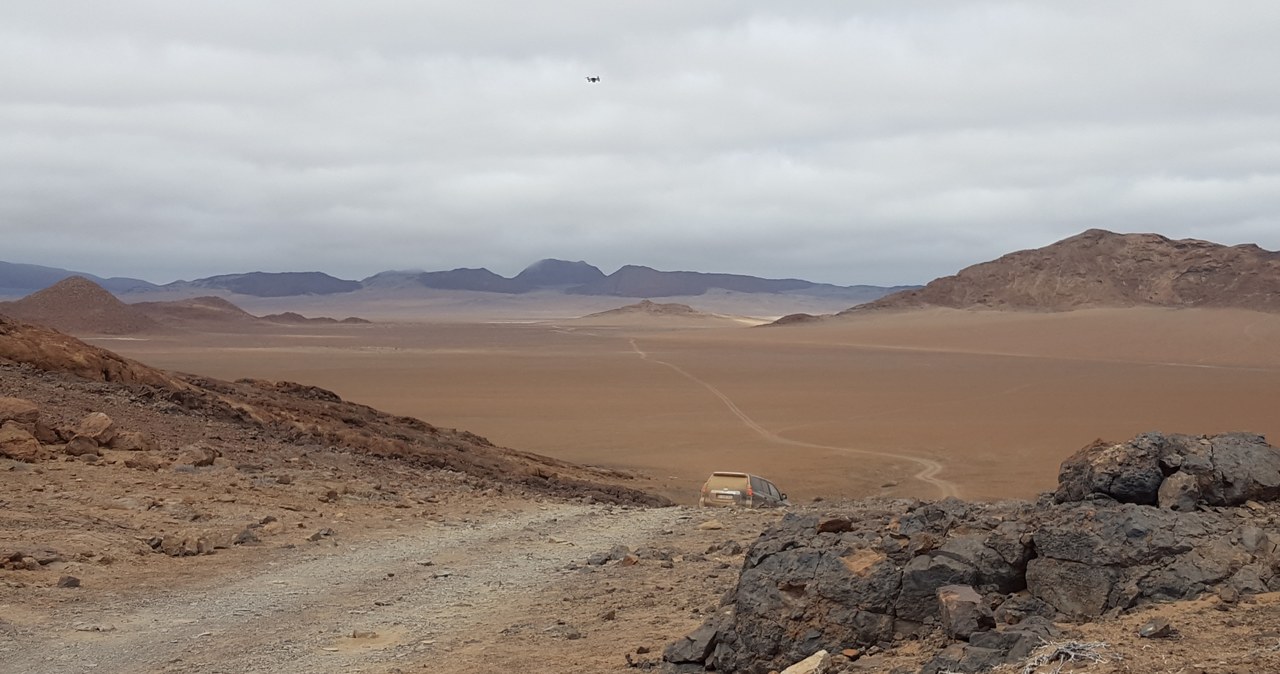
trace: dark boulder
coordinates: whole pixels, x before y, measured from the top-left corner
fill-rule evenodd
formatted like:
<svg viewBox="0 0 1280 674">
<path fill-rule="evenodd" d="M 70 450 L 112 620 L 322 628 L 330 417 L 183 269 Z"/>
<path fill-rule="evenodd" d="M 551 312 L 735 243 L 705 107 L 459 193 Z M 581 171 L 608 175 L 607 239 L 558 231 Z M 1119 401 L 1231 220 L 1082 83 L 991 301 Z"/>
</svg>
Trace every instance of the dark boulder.
<svg viewBox="0 0 1280 674">
<path fill-rule="evenodd" d="M 1240 505 L 1249 500 L 1270 501 L 1280 498 L 1280 451 L 1268 445 L 1262 436 L 1246 433 L 1229 433 L 1211 436 L 1147 433 L 1123 443 L 1113 444 L 1098 441 L 1082 449 L 1063 462 L 1059 475 L 1059 486 L 1053 497 L 1058 503 L 1073 502 L 1102 497 L 1125 503 L 1159 505 L 1164 508 L 1188 511 L 1200 503 L 1216 506 Z"/>
</svg>

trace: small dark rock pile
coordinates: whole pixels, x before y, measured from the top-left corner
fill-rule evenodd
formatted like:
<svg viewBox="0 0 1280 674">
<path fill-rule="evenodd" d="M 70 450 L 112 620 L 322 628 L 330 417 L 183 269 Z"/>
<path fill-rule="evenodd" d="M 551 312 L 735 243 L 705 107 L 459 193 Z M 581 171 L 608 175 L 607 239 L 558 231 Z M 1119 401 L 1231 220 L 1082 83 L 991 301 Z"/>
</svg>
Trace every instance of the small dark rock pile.
<svg viewBox="0 0 1280 674">
<path fill-rule="evenodd" d="M 942 650 L 921 672 L 976 672 L 1024 660 L 1033 648 L 1059 633 L 1051 621 L 1086 620 L 1146 603 L 1193 598 L 1214 591 L 1243 595 L 1280 590 L 1280 503 L 1280 454 L 1259 436 L 1243 434 L 1198 437 L 1149 433 L 1117 446 L 1097 442 L 1068 459 L 1061 468 L 1059 490 L 1035 503 L 970 504 L 952 498 L 938 502 L 875 500 L 852 503 L 825 514 L 789 513 L 748 549 L 736 591 L 726 597 L 721 613 L 665 651 L 666 662 L 751 674 L 780 670 L 823 649 L 886 649 L 903 639 L 935 639 Z"/>
</svg>

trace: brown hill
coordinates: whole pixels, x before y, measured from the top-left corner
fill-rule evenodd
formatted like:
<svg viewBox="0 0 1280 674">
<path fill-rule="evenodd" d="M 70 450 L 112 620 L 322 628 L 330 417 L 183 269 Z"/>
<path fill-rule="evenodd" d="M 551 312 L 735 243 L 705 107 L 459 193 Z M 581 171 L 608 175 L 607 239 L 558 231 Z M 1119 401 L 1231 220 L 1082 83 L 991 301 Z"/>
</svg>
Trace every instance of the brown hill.
<svg viewBox="0 0 1280 674">
<path fill-rule="evenodd" d="M 704 312 L 684 304 L 676 303 L 657 303 L 647 299 L 637 303 L 606 311 L 590 314 L 574 320 L 575 324 L 599 326 L 626 327 L 696 328 L 707 327 L 723 327 L 760 324 L 763 320 Z"/>
<path fill-rule="evenodd" d="M 1091 307 L 1159 306 L 1166 307 L 1225 307 L 1274 312 L 1280 310 L 1280 253 L 1268 251 L 1251 244 L 1230 246 L 1192 239 L 1174 240 L 1155 234 L 1120 234 L 1098 229 L 1092 229 L 1042 248 L 1011 253 L 996 260 L 968 267 L 955 275 L 940 278 L 919 289 L 900 292 L 843 312 L 925 306 L 1060 311 Z"/>
<path fill-rule="evenodd" d="M 130 305 L 159 322 L 171 324 L 185 324 L 190 322 L 235 323 L 250 323 L 258 319 L 224 298 L 212 296 L 202 296 L 183 300 L 169 301 L 139 302 Z"/>
<path fill-rule="evenodd" d="M 295 312 L 284 312 L 282 313 L 263 315 L 261 319 L 269 322 L 291 324 L 370 324 L 371 321 L 356 317 L 348 317 L 340 320 L 330 317 L 307 317 Z"/>
<path fill-rule="evenodd" d="M 583 318 L 588 318 L 608 316 L 643 314 L 663 316 L 704 316 L 709 317 L 713 315 L 696 310 L 688 305 L 677 303 L 656 303 L 647 299 L 640 302 L 610 310 L 594 313 Z"/>
<path fill-rule="evenodd" d="M 24 321 L 48 326 L 67 333 L 118 335 L 163 332 L 165 328 L 140 310 L 123 302 L 94 282 L 80 276 L 73 276 L 62 280 L 51 286 L 15 301 L 0 303 L 0 313 Z"/>
</svg>

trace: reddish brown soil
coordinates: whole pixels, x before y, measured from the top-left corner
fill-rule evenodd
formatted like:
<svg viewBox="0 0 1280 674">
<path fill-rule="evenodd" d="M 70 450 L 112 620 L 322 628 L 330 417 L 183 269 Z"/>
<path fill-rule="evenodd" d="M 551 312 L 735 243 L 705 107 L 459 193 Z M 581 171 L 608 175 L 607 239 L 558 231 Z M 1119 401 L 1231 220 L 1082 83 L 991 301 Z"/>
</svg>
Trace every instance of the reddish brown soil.
<svg viewBox="0 0 1280 674">
<path fill-rule="evenodd" d="M 1246 311 L 1134 309 L 1040 314 L 950 311 L 890 312 L 783 327 L 692 330 L 581 327 L 570 324 L 392 324 L 296 328 L 271 334 L 100 342 L 160 366 L 228 378 L 257 376 L 313 383 L 380 408 L 478 432 L 497 442 L 573 461 L 642 471 L 661 481 L 664 494 L 689 504 L 711 470 L 740 469 L 765 474 L 796 498 L 941 494 L 937 485 L 914 478 L 927 460 L 943 465 L 938 477 L 957 486 L 961 496 L 976 498 L 1030 497 L 1053 486 L 1059 461 L 1098 437 L 1117 440 L 1148 430 L 1202 434 L 1242 429 L 1280 437 L 1271 402 L 1280 398 L 1280 357 L 1270 345 L 1280 338 L 1280 316 Z"/>
</svg>

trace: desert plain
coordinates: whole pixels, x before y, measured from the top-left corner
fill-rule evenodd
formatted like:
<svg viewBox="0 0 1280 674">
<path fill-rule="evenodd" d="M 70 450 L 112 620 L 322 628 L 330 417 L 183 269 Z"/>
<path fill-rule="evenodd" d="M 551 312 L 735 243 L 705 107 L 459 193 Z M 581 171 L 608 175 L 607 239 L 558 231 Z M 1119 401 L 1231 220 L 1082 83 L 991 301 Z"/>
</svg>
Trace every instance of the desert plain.
<svg viewBox="0 0 1280 674">
<path fill-rule="evenodd" d="M 87 340 L 156 367 L 228 379 L 247 377 L 295 381 L 332 390 L 348 400 L 480 434 L 499 445 L 647 476 L 658 491 L 680 504 L 695 504 L 699 485 L 712 470 L 742 470 L 768 476 L 794 501 L 889 496 L 977 499 L 1031 498 L 1054 486 L 1060 461 L 1097 438 L 1117 441 L 1151 430 L 1197 434 L 1244 430 L 1279 438 L 1280 315 L 1230 309 L 1109 308 L 1047 313 L 938 309 L 866 312 L 789 325 L 763 326 L 750 319 L 639 314 L 589 318 L 477 310 L 436 316 L 409 307 L 365 325 L 213 326 L 201 332 Z M 309 315 L 325 314 L 323 304 L 312 303 Z"/>
</svg>

